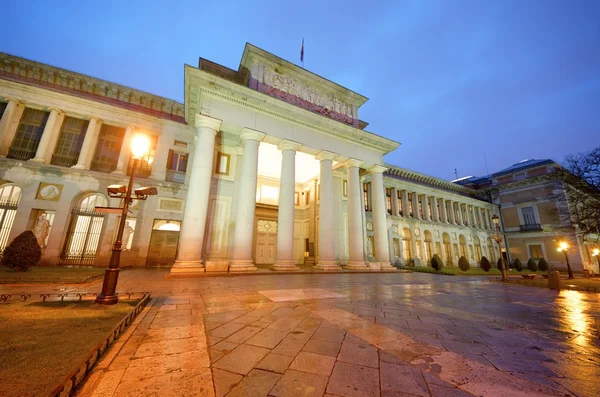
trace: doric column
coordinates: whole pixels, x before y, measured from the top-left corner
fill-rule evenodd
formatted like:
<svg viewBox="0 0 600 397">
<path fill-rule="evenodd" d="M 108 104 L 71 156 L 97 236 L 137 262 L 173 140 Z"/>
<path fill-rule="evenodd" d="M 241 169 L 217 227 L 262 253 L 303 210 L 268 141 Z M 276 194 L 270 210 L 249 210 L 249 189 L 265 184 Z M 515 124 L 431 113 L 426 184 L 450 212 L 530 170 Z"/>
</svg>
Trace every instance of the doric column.
<svg viewBox="0 0 600 397">
<path fill-rule="evenodd" d="M 198 132 L 195 144 L 194 155 L 188 167 L 190 174 L 189 183 L 179 240 L 177 258 L 171 270 L 172 273 L 180 273 L 203 272 L 202 256 L 210 194 L 210 189 L 213 171 L 213 164 L 215 136 L 221 125 L 222 121 L 200 114 L 196 114 L 195 126 Z"/>
<path fill-rule="evenodd" d="M 92 117 L 89 122 L 85 135 L 81 151 L 79 155 L 77 164 L 73 165 L 72 168 L 88 170 L 90 167 L 95 148 L 97 143 L 102 121 L 96 118 Z"/>
<path fill-rule="evenodd" d="M 412 194 L 412 198 L 413 218 L 416 219 L 421 219 L 420 214 L 418 202 L 418 194 L 415 192 L 413 192 Z"/>
<path fill-rule="evenodd" d="M 364 238 L 362 218 L 363 209 L 361 200 L 362 190 L 359 172 L 362 161 L 354 159 L 351 159 L 346 162 L 348 186 L 347 187 L 348 234 L 349 254 L 349 262 L 345 269 L 367 269 L 364 252 Z"/>
<path fill-rule="evenodd" d="M 0 157 L 6 157 L 16 133 L 20 120 L 25 109 L 25 107 L 21 102 L 11 99 L 9 99 L 1 119 L 0 120 Z"/>
<path fill-rule="evenodd" d="M 406 218 L 410 217 L 408 199 L 408 192 L 407 190 L 403 190 L 402 193 L 402 201 L 403 213 L 403 217 L 407 217 Z"/>
<path fill-rule="evenodd" d="M 239 195 L 236 199 L 238 200 L 234 234 L 234 245 L 233 252 L 229 269 L 230 272 L 253 271 L 257 269 L 254 265 L 252 257 L 256 201 L 258 157 L 258 152 L 260 141 L 264 138 L 265 134 L 245 127 L 240 137 L 243 148 L 242 171 L 239 177 Z"/>
<path fill-rule="evenodd" d="M 278 216 L 277 243 L 276 263 L 273 267 L 274 270 L 298 270 L 293 257 L 294 235 L 295 195 L 295 160 L 296 152 L 302 145 L 292 141 L 284 140 L 278 145 L 278 149 L 282 151 L 282 158 L 280 182 Z"/>
<path fill-rule="evenodd" d="M 116 169 L 112 174 L 125 174 L 125 171 L 129 157 L 130 149 L 130 144 L 131 138 L 135 127 L 128 126 L 124 135 L 118 160 Z"/>
<path fill-rule="evenodd" d="M 438 205 L 437 198 L 433 196 L 431 196 L 432 220 L 438 222 L 440 221 L 439 216 L 438 209 Z"/>
<path fill-rule="evenodd" d="M 388 167 L 377 165 L 370 168 L 372 189 L 373 215 L 373 224 L 375 244 L 375 259 L 379 264 L 381 269 L 393 268 L 390 263 L 390 258 L 389 243 L 387 229 L 386 209 L 385 194 L 383 182 L 383 173 Z"/>
<path fill-rule="evenodd" d="M 423 219 L 428 221 L 431 220 L 430 214 L 429 211 L 429 203 L 428 196 L 425 194 L 424 193 L 421 197 L 421 201 L 423 210 Z"/>
<path fill-rule="evenodd" d="M 34 158 L 29 161 L 47 164 L 54 151 L 64 116 L 63 112 L 57 109 L 52 109 L 44 129 Z"/>
<path fill-rule="evenodd" d="M 318 261 L 315 268 L 322 270 L 336 270 L 341 269 L 336 264 L 335 260 L 334 237 L 334 219 L 333 215 L 334 207 L 333 180 L 333 175 L 332 164 L 337 155 L 331 152 L 323 151 L 318 154 L 316 158 L 320 163 L 320 193 L 318 233 Z"/>
</svg>

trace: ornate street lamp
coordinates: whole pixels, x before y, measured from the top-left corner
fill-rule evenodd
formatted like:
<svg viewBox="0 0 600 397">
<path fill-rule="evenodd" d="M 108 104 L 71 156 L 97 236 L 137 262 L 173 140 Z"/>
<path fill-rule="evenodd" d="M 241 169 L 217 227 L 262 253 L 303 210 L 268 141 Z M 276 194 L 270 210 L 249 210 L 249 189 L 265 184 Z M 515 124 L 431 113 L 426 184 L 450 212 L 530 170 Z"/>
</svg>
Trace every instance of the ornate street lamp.
<svg viewBox="0 0 600 397">
<path fill-rule="evenodd" d="M 500 234 L 499 225 L 499 220 L 500 222 L 499 215 L 495 214 L 492 216 L 492 220 L 495 226 L 496 232 L 495 234 L 490 237 L 495 240 L 497 243 L 499 248 L 501 268 L 502 280 L 504 282 L 508 281 L 507 277 L 507 273 L 505 263 L 505 261 L 502 255 L 501 244 L 502 238 Z"/>
<path fill-rule="evenodd" d="M 123 206 L 114 208 L 108 207 L 100 207 L 96 208 L 96 212 L 121 213 L 116 239 L 113 246 L 108 268 L 105 271 L 102 289 L 101 293 L 96 297 L 96 304 L 112 305 L 118 303 L 118 297 L 116 294 L 116 289 L 119 272 L 120 257 L 122 248 L 122 240 L 129 208 L 134 199 L 132 195 L 135 173 L 140 160 L 149 152 L 150 144 L 149 138 L 145 135 L 141 134 L 137 134 L 131 138 L 131 149 L 133 161 L 132 167 L 130 171 L 130 177 L 128 186 L 120 185 L 112 185 L 108 186 L 107 190 L 110 197 L 123 199 Z M 152 195 L 156 195 L 157 191 L 155 187 L 145 187 L 134 190 L 136 200 L 143 200 Z"/>
<path fill-rule="evenodd" d="M 569 246 L 567 242 L 564 241 L 559 243 L 559 248 L 556 250 L 559 252 L 563 252 L 565 257 L 566 262 L 568 271 L 568 279 L 574 279 L 573 273 L 571 269 L 568 257 L 568 253 L 567 252 L 569 248 Z"/>
</svg>

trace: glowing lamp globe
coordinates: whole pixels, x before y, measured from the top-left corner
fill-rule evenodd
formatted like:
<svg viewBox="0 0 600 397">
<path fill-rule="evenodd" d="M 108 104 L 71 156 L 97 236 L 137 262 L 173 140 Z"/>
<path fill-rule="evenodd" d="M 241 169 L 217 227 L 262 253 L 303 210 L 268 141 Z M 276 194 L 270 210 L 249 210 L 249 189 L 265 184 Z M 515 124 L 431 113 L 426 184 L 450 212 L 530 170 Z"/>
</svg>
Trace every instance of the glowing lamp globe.
<svg viewBox="0 0 600 397">
<path fill-rule="evenodd" d="M 150 140 L 146 135 L 142 134 L 137 134 L 132 137 L 131 142 L 131 149 L 133 157 L 140 160 L 143 156 L 149 152 L 150 144 Z"/>
</svg>

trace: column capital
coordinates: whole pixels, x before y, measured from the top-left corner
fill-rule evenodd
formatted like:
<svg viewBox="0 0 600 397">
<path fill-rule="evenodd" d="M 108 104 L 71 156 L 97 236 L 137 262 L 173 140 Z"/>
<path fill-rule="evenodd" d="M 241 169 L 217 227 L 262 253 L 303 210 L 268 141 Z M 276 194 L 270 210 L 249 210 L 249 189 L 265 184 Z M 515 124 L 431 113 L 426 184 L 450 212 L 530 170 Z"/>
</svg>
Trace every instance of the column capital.
<svg viewBox="0 0 600 397">
<path fill-rule="evenodd" d="M 344 164 L 346 168 L 356 167 L 360 167 L 364 162 L 360 160 L 352 158 L 348 160 L 344 163 Z"/>
<path fill-rule="evenodd" d="M 338 155 L 334 153 L 327 151 L 322 151 L 315 156 L 316 160 L 320 161 L 327 160 L 335 160 L 335 157 L 336 159 Z"/>
<path fill-rule="evenodd" d="M 196 113 L 195 123 L 195 127 L 197 128 L 201 128 L 205 127 L 211 129 L 215 131 L 215 133 L 220 129 L 222 122 L 221 120 L 204 115 L 198 113 L 197 115 Z"/>
<path fill-rule="evenodd" d="M 237 145 L 234 149 L 236 155 L 240 156 L 243 155 L 243 149 L 244 151 L 243 147 L 238 146 Z"/>
<path fill-rule="evenodd" d="M 263 133 L 249 128 L 244 128 L 240 136 L 240 140 L 243 141 L 250 140 L 254 140 L 259 142 L 263 140 L 262 139 L 267 135 Z"/>
<path fill-rule="evenodd" d="M 370 174 L 380 173 L 381 174 L 387 170 L 389 168 L 381 165 L 375 165 L 371 167 L 366 171 Z"/>
<path fill-rule="evenodd" d="M 95 116 L 90 116 L 90 121 L 95 120 L 95 122 L 100 123 L 102 123 L 102 119 L 99 118 Z"/>
<path fill-rule="evenodd" d="M 12 102 L 18 105 L 24 105 L 24 102 L 22 100 L 11 97 L 5 97 L 5 100 L 8 102 Z"/>
<path fill-rule="evenodd" d="M 282 140 L 277 146 L 280 151 L 291 150 L 295 151 L 299 150 L 302 146 L 302 144 L 289 140 Z"/>
<path fill-rule="evenodd" d="M 49 107 L 48 110 L 51 112 L 55 112 L 59 115 L 65 114 L 64 113 L 61 109 L 53 107 Z"/>
</svg>

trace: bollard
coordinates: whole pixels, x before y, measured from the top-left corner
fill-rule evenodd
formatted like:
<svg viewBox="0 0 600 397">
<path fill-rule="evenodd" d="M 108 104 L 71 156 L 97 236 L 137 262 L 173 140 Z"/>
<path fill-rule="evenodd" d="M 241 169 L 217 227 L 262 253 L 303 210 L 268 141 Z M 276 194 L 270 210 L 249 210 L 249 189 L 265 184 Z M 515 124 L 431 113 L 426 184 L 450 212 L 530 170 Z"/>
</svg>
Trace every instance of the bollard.
<svg viewBox="0 0 600 397">
<path fill-rule="evenodd" d="M 548 275 L 548 287 L 551 289 L 560 290 L 560 275 L 558 271 L 550 271 Z"/>
</svg>

